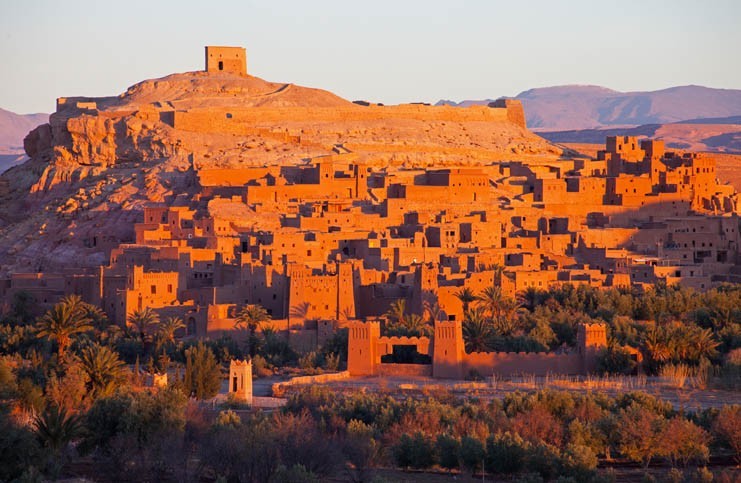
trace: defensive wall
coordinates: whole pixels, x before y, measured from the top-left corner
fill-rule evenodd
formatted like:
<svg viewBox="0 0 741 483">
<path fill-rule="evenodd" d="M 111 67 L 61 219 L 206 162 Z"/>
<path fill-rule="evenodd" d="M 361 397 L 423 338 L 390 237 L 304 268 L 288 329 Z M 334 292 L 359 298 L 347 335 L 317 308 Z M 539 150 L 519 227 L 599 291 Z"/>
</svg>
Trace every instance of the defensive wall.
<svg viewBox="0 0 741 483">
<path fill-rule="evenodd" d="M 507 112 L 514 107 L 495 107 L 473 106 L 467 108 L 406 104 L 393 106 L 354 106 L 325 108 L 321 107 L 250 108 L 238 107 L 213 107 L 198 109 L 167 111 L 161 113 L 161 119 L 176 129 L 188 131 L 228 133 L 244 135 L 257 134 L 270 136 L 269 132 L 253 127 L 255 125 L 300 119 L 305 122 L 336 122 L 373 121 L 395 119 L 410 119 L 426 121 L 471 122 L 513 122 Z M 271 131 L 276 138 L 295 141 L 300 139 L 287 133 Z"/>
<path fill-rule="evenodd" d="M 578 329 L 576 350 L 569 352 L 518 353 L 512 352 L 466 352 L 461 321 L 439 321 L 435 323 L 434 337 L 380 337 L 380 323 L 376 321 L 353 321 L 348 323 L 348 373 L 352 376 L 431 376 L 436 378 L 461 379 L 473 374 L 482 377 L 497 375 L 505 377 L 524 373 L 542 376 L 549 374 L 584 375 L 596 371 L 598 353 L 607 345 L 606 330 L 604 324 L 581 324 Z M 431 356 L 432 364 L 398 364 L 381 362 L 381 357 L 392 353 L 397 346 L 414 347 L 418 353 Z"/>
</svg>

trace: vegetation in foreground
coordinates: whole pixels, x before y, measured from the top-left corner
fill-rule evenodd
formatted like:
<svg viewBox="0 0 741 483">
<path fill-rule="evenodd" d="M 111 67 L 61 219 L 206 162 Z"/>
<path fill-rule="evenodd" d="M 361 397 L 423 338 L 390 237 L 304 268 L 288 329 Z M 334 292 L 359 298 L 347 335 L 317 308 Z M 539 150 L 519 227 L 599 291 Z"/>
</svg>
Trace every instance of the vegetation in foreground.
<svg viewBox="0 0 741 483">
<path fill-rule="evenodd" d="M 203 342 L 182 340 L 183 322 L 178 319 L 161 320 L 148 308 L 133 314 L 125 328 L 110 324 L 100 310 L 71 295 L 38 319 L 30 316 L 33 301 L 20 293 L 0 325 L 0 481 L 35 480 L 77 474 L 120 480 L 157 481 L 161 480 L 218 479 L 226 481 L 310 481 L 330 476 L 368 482 L 377 467 L 408 468 L 484 473 L 535 481 L 566 477 L 582 482 L 611 476 L 595 467 L 617 458 L 649 466 L 661 461 L 689 479 L 702 480 L 709 476 L 703 466 L 712 458 L 740 460 L 741 420 L 739 405 L 695 413 L 676 412 L 667 404 L 638 392 L 612 398 L 544 391 L 507 396 L 503 401 L 456 400 L 445 394 L 428 399 L 399 401 L 385 394 L 334 395 L 315 389 L 294 395 L 285 409 L 272 415 L 213 410 L 199 402 L 217 394 L 228 360 L 252 355 L 256 376 L 292 366 L 306 372 L 338 369 L 346 358 L 346 335 L 341 331 L 325 347 L 303 356 L 296 353 L 280 335 L 262 326 L 268 317 L 260 307 L 248 306 L 239 312 L 236 329 L 245 331 L 245 345 L 228 338 Z M 643 371 L 658 375 L 689 374 L 737 390 L 741 364 L 741 288 L 732 285 L 701 293 L 660 285 L 645 293 L 566 286 L 543 291 L 530 290 L 511 300 L 493 287 L 481 294 L 459 293 L 468 313 L 463 326 L 468 350 L 551 350 L 574 345 L 578 322 L 604 322 L 608 327 L 610 344 L 600 357 L 604 373 L 632 373 L 639 369 L 625 346 L 637 347 L 644 356 Z M 392 306 L 386 331 L 401 334 L 426 333 L 436 309 L 429 306 L 426 314 L 409 314 L 401 302 Z M 168 389 L 144 389 L 143 378 L 168 369 L 175 374 Z"/>
</svg>

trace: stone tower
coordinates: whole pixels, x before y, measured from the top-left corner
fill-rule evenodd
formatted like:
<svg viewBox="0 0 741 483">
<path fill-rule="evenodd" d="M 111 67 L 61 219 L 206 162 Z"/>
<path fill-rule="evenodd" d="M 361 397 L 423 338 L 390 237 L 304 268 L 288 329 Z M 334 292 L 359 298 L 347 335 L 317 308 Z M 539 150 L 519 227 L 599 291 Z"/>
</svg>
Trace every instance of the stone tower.
<svg viewBox="0 0 741 483">
<path fill-rule="evenodd" d="M 433 377 L 438 378 L 463 379 L 463 370 L 462 366 L 465 350 L 461 321 L 436 321 L 434 329 L 433 352 Z"/>
<path fill-rule="evenodd" d="M 597 358 L 601 350 L 607 346 L 606 326 L 603 324 L 595 323 L 593 324 L 583 324 L 579 325 L 577 335 L 577 344 L 579 352 L 582 357 L 583 369 L 583 373 L 587 374 L 595 372 L 597 368 Z"/>
<path fill-rule="evenodd" d="M 361 322 L 359 321 L 353 321 L 348 324 L 348 371 L 352 376 L 361 375 L 374 375 L 376 371 L 376 364 L 381 361 L 378 354 L 377 343 L 380 336 L 380 323 L 376 321 Z"/>
<path fill-rule="evenodd" d="M 238 47 L 210 46 L 205 46 L 205 71 L 209 73 L 214 73 L 225 72 L 245 76 L 247 75 L 246 62 L 246 48 Z"/>
<path fill-rule="evenodd" d="M 229 378 L 229 394 L 233 394 L 238 400 L 247 402 L 248 404 L 252 404 L 253 397 L 252 390 L 252 364 L 251 360 L 242 361 L 236 360 L 230 361 Z"/>
<path fill-rule="evenodd" d="M 437 303 L 438 283 L 438 268 L 436 264 L 432 263 L 420 263 L 415 270 L 415 277 L 410 310 L 414 313 L 424 313 L 427 304 L 430 305 Z"/>
</svg>

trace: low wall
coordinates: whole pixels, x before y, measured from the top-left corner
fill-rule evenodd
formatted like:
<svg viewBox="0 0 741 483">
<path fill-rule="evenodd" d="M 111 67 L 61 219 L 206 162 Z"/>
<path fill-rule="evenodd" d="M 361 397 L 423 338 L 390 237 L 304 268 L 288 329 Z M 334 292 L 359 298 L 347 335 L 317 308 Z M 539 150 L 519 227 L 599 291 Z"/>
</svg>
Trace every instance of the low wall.
<svg viewBox="0 0 741 483">
<path fill-rule="evenodd" d="M 271 390 L 274 395 L 281 395 L 288 387 L 300 385 L 305 385 L 323 383 L 333 381 L 349 379 L 351 374 L 347 371 L 338 372 L 306 376 L 298 376 L 286 381 L 279 382 L 272 385 Z"/>
<path fill-rule="evenodd" d="M 409 364 L 387 363 L 381 363 L 376 366 L 376 375 L 381 376 L 409 376 L 432 377 L 432 364 Z"/>
<path fill-rule="evenodd" d="M 283 398 L 269 397 L 257 397 L 253 396 L 252 401 L 252 408 L 262 408 L 266 409 L 279 408 L 285 406 L 287 400 Z"/>
<path fill-rule="evenodd" d="M 524 373 L 539 376 L 550 374 L 577 375 L 582 373 L 583 369 L 582 357 L 578 354 L 528 353 L 498 352 L 482 353 L 476 353 L 464 354 L 462 363 L 464 376 L 475 370 L 480 376 L 487 377 L 493 375 L 510 376 Z"/>
</svg>

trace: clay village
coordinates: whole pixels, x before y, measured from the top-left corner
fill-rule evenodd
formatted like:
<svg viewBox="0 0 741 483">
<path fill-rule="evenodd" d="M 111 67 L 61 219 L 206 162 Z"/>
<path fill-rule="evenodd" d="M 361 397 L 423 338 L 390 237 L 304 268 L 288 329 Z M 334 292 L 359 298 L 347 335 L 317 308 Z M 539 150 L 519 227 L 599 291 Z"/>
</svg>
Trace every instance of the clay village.
<svg viewBox="0 0 741 483">
<path fill-rule="evenodd" d="M 702 386 L 699 367 L 713 362 L 717 379 L 739 359 L 739 285 L 741 281 L 741 199 L 732 184 L 718 176 L 715 154 L 671 149 L 661 139 L 610 134 L 592 154 L 542 138 L 528 129 L 522 101 L 506 98 L 467 107 L 421 103 L 386 105 L 363 100 L 349 101 L 323 90 L 266 81 L 250 74 L 245 47 L 206 46 L 204 69 L 143 81 L 112 97 L 62 97 L 47 122 L 30 131 L 23 143 L 29 160 L 0 176 L 0 313 L 8 320 L 40 320 L 50 344 L 49 354 L 62 359 L 114 346 L 139 391 L 153 393 L 177 385 L 221 419 L 290 410 L 314 389 L 349 398 L 362 393 L 420 400 L 436 391 L 486 401 L 550 387 L 585 394 L 594 390 L 610 398 L 635 387 L 674 407 L 718 408 L 740 400 L 732 388 Z M 54 318 L 78 313 L 82 306 L 88 330 L 99 331 L 102 343 L 55 331 Z M 688 313 L 697 336 L 684 351 L 659 352 L 660 341 L 676 336 Z M 217 382 L 205 389 L 194 366 L 215 358 Z M 39 351 L 9 364 L 15 374 L 30 373 Z M 677 386 L 666 368 L 686 367 L 685 379 Z M 90 376 L 88 387 L 111 395 Z M 210 477 L 203 481 L 269 481 Z M 3 344 L 24 345 L 0 334 Z M 680 389 L 694 387 L 691 399 Z M 483 469 L 470 462 L 473 474 Z"/>
</svg>

